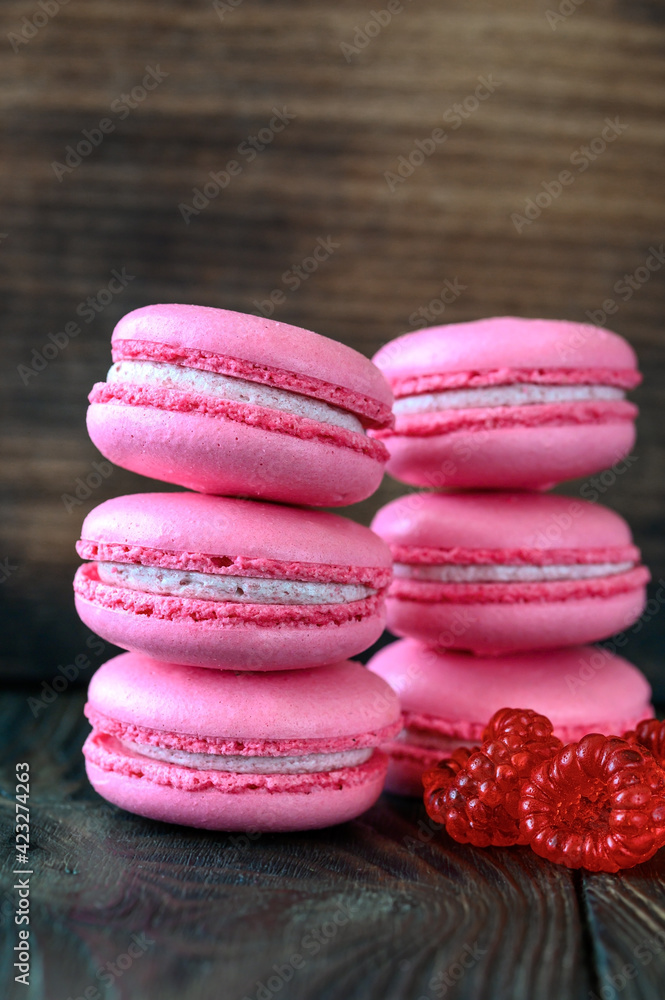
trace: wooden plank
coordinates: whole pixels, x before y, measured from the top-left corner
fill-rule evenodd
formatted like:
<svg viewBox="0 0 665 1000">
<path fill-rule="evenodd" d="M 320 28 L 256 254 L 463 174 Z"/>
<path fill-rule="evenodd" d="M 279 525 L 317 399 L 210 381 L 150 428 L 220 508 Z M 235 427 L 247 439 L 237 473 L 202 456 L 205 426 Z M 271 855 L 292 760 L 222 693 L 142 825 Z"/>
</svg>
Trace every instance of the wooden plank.
<svg viewBox="0 0 665 1000">
<path fill-rule="evenodd" d="M 593 1000 L 614 1000 L 619 996 L 624 1000 L 661 1000 L 664 994 L 665 974 L 665 851 L 661 851 L 652 861 L 617 875 L 593 875 L 587 872 L 581 875 L 582 899 L 587 918 L 597 975 Z"/>
<path fill-rule="evenodd" d="M 435 1000 L 443 996 L 464 1000 L 584 1000 L 590 989 L 574 880 L 566 870 L 547 865 L 526 849 L 478 851 L 456 845 L 428 825 L 422 807 L 413 801 L 387 796 L 358 821 L 325 831 L 251 838 L 190 830 L 144 820 L 108 806 L 86 784 L 79 748 L 88 726 L 81 716 L 82 695 L 65 693 L 34 719 L 23 693 L 5 694 L 0 703 L 0 758 L 3 762 L 0 822 L 4 843 L 11 843 L 13 763 L 27 758 L 31 763 L 33 983 L 29 1000 L 83 995 L 86 988 L 99 983 L 95 972 L 125 954 L 134 934 L 151 942 L 114 984 L 118 996 L 208 1000 L 266 1000 L 261 985 L 287 1000 Z M 7 923 L 0 975 L 10 984 L 13 927 Z M 3 886 L 11 886 L 11 858 L 3 857 Z M 8 1000 L 26 996 L 24 986 L 5 990 Z"/>
</svg>

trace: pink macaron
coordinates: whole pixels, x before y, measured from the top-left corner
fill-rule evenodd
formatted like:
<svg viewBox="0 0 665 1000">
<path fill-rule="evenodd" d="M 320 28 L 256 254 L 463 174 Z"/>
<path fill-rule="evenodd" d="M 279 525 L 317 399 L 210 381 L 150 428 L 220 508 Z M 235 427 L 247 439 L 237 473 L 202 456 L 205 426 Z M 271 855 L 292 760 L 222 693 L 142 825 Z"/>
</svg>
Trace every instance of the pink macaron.
<svg viewBox="0 0 665 1000">
<path fill-rule="evenodd" d="M 389 683 L 399 696 L 403 713 L 403 731 L 387 746 L 391 759 L 386 788 L 399 794 L 422 795 L 421 773 L 452 753 L 457 747 L 478 745 L 490 717 L 502 707 L 529 708 L 546 715 L 551 721 L 556 735 L 566 743 L 576 741 L 592 731 L 619 736 L 645 718 L 653 716 L 650 687 L 641 673 L 625 660 L 600 647 L 580 646 L 486 658 L 458 652 L 436 652 L 409 638 L 386 646 L 369 661 L 368 668 Z"/>
<path fill-rule="evenodd" d="M 306 330 L 260 317 L 194 305 L 150 305 L 127 314 L 116 327 L 112 339 L 113 364 L 106 381 L 93 386 L 87 420 L 90 437 L 106 458 L 134 472 L 203 492 L 323 506 L 344 506 L 371 496 L 380 483 L 388 454 L 384 445 L 366 434 L 367 428 L 382 429 L 392 424 L 392 392 L 380 372 L 368 359 L 345 345 Z"/>
<path fill-rule="evenodd" d="M 211 671 L 153 660 L 137 653 L 125 653 L 104 664 L 92 678 L 85 712 L 94 727 L 83 749 L 90 781 L 102 797 L 132 813 L 173 823 L 218 830 L 284 831 L 324 827 L 351 819 L 370 807 L 380 794 L 387 767 L 387 757 L 377 748 L 401 730 L 398 698 L 386 683 L 357 663 L 343 661 L 313 670 L 283 671 L 265 674 Z"/>
<path fill-rule="evenodd" d="M 638 409 L 624 398 L 625 392 L 640 383 L 635 354 L 629 344 L 617 334 L 594 326 L 562 321 L 502 317 L 424 329 L 398 337 L 384 346 L 373 359 L 386 376 L 395 394 L 395 425 L 372 433 L 387 444 L 391 456 L 386 470 L 396 479 L 413 485 L 434 487 L 526 489 L 546 488 L 564 480 L 586 476 L 615 464 L 629 453 L 635 440 L 634 421 Z"/>
<path fill-rule="evenodd" d="M 317 666 L 357 654 L 373 643 L 384 629 L 384 595 L 391 578 L 391 556 L 386 544 L 368 529 L 335 514 L 259 502 L 189 493 L 123 495 L 101 504 L 86 517 L 76 551 L 88 562 L 78 569 L 74 583 L 78 614 L 91 629 L 115 644 L 166 661 L 220 669 L 271 670 Z"/>
<path fill-rule="evenodd" d="M 387 627 L 397 635 L 413 637 L 433 647 L 464 649 L 487 655 L 599 641 L 630 626 L 643 612 L 649 575 L 632 540 L 629 527 L 618 514 L 602 506 L 564 496 L 538 493 L 478 492 L 450 494 L 420 493 L 403 496 L 383 507 L 375 517 L 371 528 L 390 545 L 394 561 L 394 579 L 387 598 Z"/>
</svg>

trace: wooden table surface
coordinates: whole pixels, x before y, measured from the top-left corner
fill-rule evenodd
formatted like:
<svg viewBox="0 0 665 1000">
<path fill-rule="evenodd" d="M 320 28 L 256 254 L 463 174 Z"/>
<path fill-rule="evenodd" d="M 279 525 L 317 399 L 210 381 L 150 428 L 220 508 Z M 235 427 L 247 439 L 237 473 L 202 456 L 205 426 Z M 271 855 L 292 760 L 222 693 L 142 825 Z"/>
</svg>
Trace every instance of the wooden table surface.
<svg viewBox="0 0 665 1000">
<path fill-rule="evenodd" d="M 357 820 L 325 831 L 252 837 L 196 831 L 140 819 L 109 805 L 92 791 L 85 778 L 80 748 L 88 727 L 81 714 L 83 695 L 65 692 L 34 720 L 25 691 L 3 696 L 0 706 L 0 831 L 6 850 L 2 863 L 0 990 L 4 1000 L 61 1000 L 78 997 L 94 1000 L 345 1000 L 590 1000 L 662 1000 L 665 980 L 665 849 L 651 862 L 620 875 L 573 873 L 540 860 L 527 848 L 480 850 L 456 844 L 433 827 L 418 801 L 384 795 L 377 805 Z M 30 875 L 32 974 L 30 988 L 12 982 L 15 907 L 13 838 L 15 763 L 28 760 L 32 777 Z"/>
</svg>

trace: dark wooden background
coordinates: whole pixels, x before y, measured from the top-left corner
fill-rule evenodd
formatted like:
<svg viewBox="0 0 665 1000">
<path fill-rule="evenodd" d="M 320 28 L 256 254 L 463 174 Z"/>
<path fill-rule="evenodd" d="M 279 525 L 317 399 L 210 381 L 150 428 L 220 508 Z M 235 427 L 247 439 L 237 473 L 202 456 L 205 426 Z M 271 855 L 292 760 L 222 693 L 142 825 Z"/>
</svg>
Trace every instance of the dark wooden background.
<svg viewBox="0 0 665 1000">
<path fill-rule="evenodd" d="M 413 313 L 439 296 L 446 280 L 465 287 L 441 318 L 453 321 L 506 313 L 582 320 L 612 297 L 619 307 L 607 323 L 631 340 L 640 354 L 647 382 L 635 395 L 642 408 L 637 462 L 604 491 L 601 499 L 629 518 L 657 578 L 665 575 L 662 523 L 664 430 L 659 406 L 664 382 L 662 274 L 657 272 L 624 302 L 612 287 L 640 266 L 664 237 L 663 138 L 665 5 L 655 0 L 588 0 L 552 26 L 546 11 L 559 9 L 555 0 L 455 3 L 444 0 L 405 0 L 402 10 L 361 50 L 341 50 L 384 3 L 242 0 L 231 3 L 71 0 L 24 44 L 12 40 L 41 9 L 26 0 L 2 4 L 0 87 L 5 135 L 0 162 L 2 303 L 2 445 L 6 490 L 1 509 L 0 582 L 3 670 L 7 676 L 48 678 L 86 649 L 86 633 L 74 616 L 69 583 L 77 562 L 73 547 L 84 513 L 110 495 L 154 488 L 151 482 L 117 469 L 70 511 L 63 501 L 100 459 L 84 433 L 86 394 L 107 369 L 111 328 L 122 314 L 145 303 L 176 300 L 254 312 L 275 288 L 286 294 L 273 316 L 336 337 L 371 355 L 381 343 L 405 330 Z M 570 164 L 571 154 L 600 134 L 607 117 L 629 126 L 556 200 L 519 234 L 509 218 Z M 630 640 L 625 653 L 648 672 L 665 701 L 658 654 L 665 638 L 665 616 L 658 610 Z M 234 158 L 243 171 L 187 226 L 177 206 Z M 438 126 L 448 138 L 405 182 L 391 192 L 384 175 Z M 17 369 L 74 320 L 82 332 L 25 385 Z M 340 246 L 296 291 L 285 287 L 281 276 L 328 236 Z M 59 180 L 51 166 L 106 117 L 115 130 Z M 296 116 L 251 163 L 237 151 L 241 142 L 268 125 L 276 106 Z M 135 277 L 90 323 L 77 314 L 77 306 L 106 287 L 114 268 Z M 455 129 L 441 116 L 474 93 L 480 76 L 495 81 L 495 92 Z M 169 75 L 125 118 L 113 102 L 141 83 L 149 66 Z M 354 512 L 363 520 L 403 488 L 386 479 L 381 492 Z"/>
</svg>

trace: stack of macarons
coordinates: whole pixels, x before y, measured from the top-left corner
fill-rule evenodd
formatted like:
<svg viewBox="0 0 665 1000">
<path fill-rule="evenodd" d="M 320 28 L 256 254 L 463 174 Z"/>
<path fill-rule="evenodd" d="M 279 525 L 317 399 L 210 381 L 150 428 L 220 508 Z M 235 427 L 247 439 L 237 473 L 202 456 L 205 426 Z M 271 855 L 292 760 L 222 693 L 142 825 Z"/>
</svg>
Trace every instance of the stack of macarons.
<svg viewBox="0 0 665 1000">
<path fill-rule="evenodd" d="M 643 612 L 648 576 L 626 522 L 615 513 L 584 498 L 586 483 L 575 498 L 544 492 L 561 481 L 593 475 L 611 466 L 618 475 L 634 443 L 636 408 L 624 395 L 641 381 L 633 350 L 620 336 L 592 325 L 503 317 L 426 329 L 401 336 L 384 346 L 373 359 L 395 392 L 395 424 L 371 431 L 391 452 L 387 470 L 396 480 L 435 491 L 408 493 L 380 509 L 371 527 L 391 547 L 395 575 L 387 596 L 387 626 L 400 640 L 377 653 L 367 666 L 399 693 L 403 714 L 403 730 L 390 744 L 389 791 L 422 795 L 421 773 L 457 747 L 477 744 L 491 715 L 501 707 L 533 708 L 551 718 L 557 735 L 568 743 L 591 731 L 619 735 L 652 712 L 649 685 L 637 669 L 614 653 L 588 645 L 628 629 Z"/>
<path fill-rule="evenodd" d="M 350 819 L 368 808 L 380 794 L 389 761 L 381 748 L 402 730 L 398 698 L 386 681 L 349 659 L 377 640 L 385 624 L 385 597 L 392 575 L 390 548 L 373 532 L 342 517 L 308 508 L 349 504 L 369 497 L 380 483 L 389 451 L 375 436 L 392 426 L 392 391 L 379 369 L 355 350 L 311 332 L 255 316 L 190 305 L 155 305 L 134 311 L 123 318 L 112 335 L 113 364 L 106 381 L 93 386 L 88 414 L 89 435 L 104 456 L 122 467 L 196 492 L 148 493 L 114 498 L 100 505 L 85 519 L 77 549 L 84 561 L 74 580 L 77 613 L 101 637 L 128 651 L 104 664 L 92 678 L 86 712 L 93 728 L 84 748 L 88 775 L 97 792 L 116 805 L 148 817 L 209 829 L 262 831 L 315 828 Z"/>
</svg>

